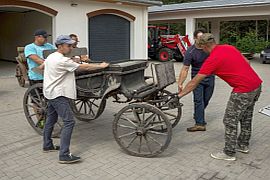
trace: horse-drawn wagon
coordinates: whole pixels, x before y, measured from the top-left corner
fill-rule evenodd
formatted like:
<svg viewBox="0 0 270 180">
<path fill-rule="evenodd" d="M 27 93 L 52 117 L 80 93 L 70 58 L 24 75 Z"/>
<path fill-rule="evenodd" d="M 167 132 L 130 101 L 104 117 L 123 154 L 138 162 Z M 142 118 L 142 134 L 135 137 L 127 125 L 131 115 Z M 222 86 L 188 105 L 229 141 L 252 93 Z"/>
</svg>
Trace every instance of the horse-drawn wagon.
<svg viewBox="0 0 270 180">
<path fill-rule="evenodd" d="M 85 72 L 76 72 L 77 99 L 69 101 L 75 116 L 78 120 L 85 121 L 91 121 L 97 119 L 104 111 L 109 98 L 113 98 L 115 103 L 126 103 L 128 104 L 115 114 L 112 128 L 114 137 L 119 146 L 125 150 L 128 154 L 143 157 L 153 157 L 163 152 L 168 146 L 171 140 L 172 134 L 172 128 L 175 127 L 181 118 L 182 110 L 182 105 L 179 100 L 177 93 L 172 93 L 164 89 L 176 81 L 173 63 L 151 64 L 150 67 L 153 74 L 149 77 L 145 77 L 145 71 L 149 65 L 148 60 L 122 60 L 124 61 L 111 62 L 109 67 L 105 69 Z M 46 117 L 47 101 L 42 92 L 42 84 L 37 84 L 28 88 L 25 94 L 23 102 L 24 110 L 27 119 L 31 126 L 41 135 Z M 69 57 L 78 56 L 85 54 L 87 50 L 79 48 L 73 50 Z M 45 57 L 52 52 L 47 51 L 43 53 Z"/>
</svg>

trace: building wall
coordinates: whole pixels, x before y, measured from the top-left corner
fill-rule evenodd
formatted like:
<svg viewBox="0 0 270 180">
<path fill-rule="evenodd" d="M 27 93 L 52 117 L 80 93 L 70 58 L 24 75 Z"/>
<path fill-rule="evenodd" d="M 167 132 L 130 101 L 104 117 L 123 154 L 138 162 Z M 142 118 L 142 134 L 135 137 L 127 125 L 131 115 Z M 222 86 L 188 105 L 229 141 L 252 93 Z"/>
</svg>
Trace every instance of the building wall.
<svg viewBox="0 0 270 180">
<path fill-rule="evenodd" d="M 49 16 L 39 12 L 33 11 L 25 13 L 0 13 L 0 17 L 1 27 L 5 27 L 4 28 L 0 28 L 0 59 L 9 60 L 14 60 L 17 55 L 16 47 L 20 46 L 24 46 L 29 43 L 33 42 L 33 34 L 35 30 L 39 28 L 45 29 L 49 32 L 47 33 L 52 33 L 52 17 Z M 53 41 L 50 38 L 49 41 Z"/>
<path fill-rule="evenodd" d="M 186 23 L 186 35 L 187 33 L 192 41 L 193 39 L 193 32 L 196 27 L 196 22 L 206 20 L 211 22 L 212 28 L 212 32 L 215 36 L 218 43 L 219 42 L 220 32 L 220 21 L 249 20 L 265 20 L 269 19 L 270 13 L 269 9 L 270 5 L 266 5 L 264 6 L 258 6 L 248 7 L 244 6 L 238 7 L 233 7 L 213 8 L 193 9 L 183 10 L 176 12 L 170 11 L 172 12 L 149 13 L 149 23 L 174 21 L 172 22 L 180 22 L 185 19 Z"/>
<path fill-rule="evenodd" d="M 71 0 L 59 0 L 55 1 L 41 0 L 30 0 L 30 1 L 44 5 L 58 11 L 58 15 L 55 17 L 53 17 L 53 37 L 54 41 L 57 35 L 74 33 L 79 35 L 80 41 L 79 46 L 84 47 L 88 47 L 88 20 L 87 13 L 98 10 L 105 9 L 115 9 L 123 11 L 128 13 L 136 17 L 135 21 L 131 23 L 131 58 L 142 59 L 147 58 L 147 25 L 148 21 L 147 17 L 148 15 L 148 11 L 147 7 L 141 6 L 132 6 L 124 5 L 113 3 L 108 3 L 98 2 L 87 0 L 79 0 L 73 1 L 79 4 L 75 7 L 71 7 Z"/>
</svg>

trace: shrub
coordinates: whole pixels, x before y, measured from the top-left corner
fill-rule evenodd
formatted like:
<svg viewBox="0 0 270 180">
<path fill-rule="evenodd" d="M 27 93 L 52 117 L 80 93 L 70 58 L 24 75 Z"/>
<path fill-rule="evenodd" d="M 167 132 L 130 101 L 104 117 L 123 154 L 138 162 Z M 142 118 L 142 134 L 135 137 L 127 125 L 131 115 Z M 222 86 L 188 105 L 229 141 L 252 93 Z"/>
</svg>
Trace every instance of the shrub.
<svg viewBox="0 0 270 180">
<path fill-rule="evenodd" d="M 263 38 L 259 38 L 254 31 L 252 31 L 247 33 L 246 32 L 245 36 L 241 37 L 239 35 L 235 34 L 232 35 L 233 39 L 235 39 L 235 43 L 227 39 L 225 39 L 221 42 L 224 43 L 228 43 L 233 45 L 237 47 L 241 52 L 246 53 L 250 53 L 252 54 L 261 52 L 264 49 L 268 46 L 270 45 L 270 43 Z"/>
</svg>

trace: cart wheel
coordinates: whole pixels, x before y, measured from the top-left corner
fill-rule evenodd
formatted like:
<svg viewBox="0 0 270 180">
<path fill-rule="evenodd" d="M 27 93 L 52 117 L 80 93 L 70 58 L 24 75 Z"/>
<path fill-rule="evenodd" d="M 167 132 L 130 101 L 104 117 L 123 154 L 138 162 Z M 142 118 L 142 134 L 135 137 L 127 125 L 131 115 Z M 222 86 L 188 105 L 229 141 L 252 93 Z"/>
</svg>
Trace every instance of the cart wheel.
<svg viewBox="0 0 270 180">
<path fill-rule="evenodd" d="M 45 124 L 47 108 L 47 103 L 48 105 L 46 98 L 44 97 L 42 89 L 43 89 L 43 84 L 39 83 L 29 87 L 24 96 L 23 103 L 24 112 L 28 122 L 39 135 L 43 135 L 43 129 Z M 59 120 L 55 125 L 52 137 L 59 137 L 61 132 L 62 126 L 63 126 L 61 122 Z"/>
<path fill-rule="evenodd" d="M 25 79 L 24 79 L 22 70 L 19 64 L 17 64 L 16 67 L 16 75 L 15 75 L 17 79 L 19 84 L 21 87 L 25 87 Z"/>
<path fill-rule="evenodd" d="M 172 125 L 172 128 L 174 128 L 179 122 L 182 116 L 182 106 L 183 106 L 179 101 L 175 102 L 178 103 L 174 106 L 176 107 L 168 107 L 167 103 L 168 102 L 161 99 L 165 98 L 170 96 L 167 96 L 172 94 L 171 92 L 166 90 L 163 90 L 159 92 L 158 93 L 152 102 L 150 102 L 150 103 L 158 108 L 167 116 L 169 120 Z M 166 131 L 165 127 L 161 126 L 157 128 L 154 129 L 157 131 L 161 132 Z M 161 122 L 162 120 L 162 118 L 158 117 L 153 123 L 157 122 Z M 155 100 L 163 100 L 160 102 L 155 102 Z"/>
<path fill-rule="evenodd" d="M 86 98 L 80 98 L 76 100 L 71 100 L 71 107 L 73 112 L 75 116 L 78 120 L 88 122 L 97 119 L 103 112 L 106 106 L 106 99 L 95 99 L 84 97 Z"/>
<path fill-rule="evenodd" d="M 139 104 L 135 103 L 129 105 L 125 107 L 120 111 L 116 115 L 113 124 L 113 133 L 116 141 L 122 149 L 123 149 L 129 154 L 134 156 L 145 157 L 152 157 L 157 155 L 163 152 L 168 146 L 171 140 L 172 133 L 172 129 L 171 124 L 165 114 L 157 108 L 149 104 Z M 154 130 L 156 128 L 160 126 L 166 127 L 166 131 L 162 132 L 158 132 Z M 157 117 L 162 118 L 162 122 L 153 123 Z"/>
</svg>

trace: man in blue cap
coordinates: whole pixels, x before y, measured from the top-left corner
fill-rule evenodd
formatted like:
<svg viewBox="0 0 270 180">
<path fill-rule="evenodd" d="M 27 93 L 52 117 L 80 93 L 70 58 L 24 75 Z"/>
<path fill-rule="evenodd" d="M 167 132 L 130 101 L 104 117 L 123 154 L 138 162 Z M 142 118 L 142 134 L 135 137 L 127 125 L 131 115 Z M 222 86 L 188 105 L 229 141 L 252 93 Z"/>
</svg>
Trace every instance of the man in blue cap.
<svg viewBox="0 0 270 180">
<path fill-rule="evenodd" d="M 47 39 L 49 35 L 50 36 L 45 30 L 39 29 L 35 31 L 34 36 L 34 42 L 26 46 L 24 52 L 25 50 L 25 57 L 27 58 L 28 68 L 29 68 L 28 73 L 29 81 L 30 85 L 33 85 L 37 83 L 42 83 L 43 79 L 43 76 L 40 74 L 33 71 L 33 70 L 39 66 L 44 63 L 43 52 L 45 50 L 51 50 L 56 48 L 52 45 L 53 44 L 47 43 Z"/>
<path fill-rule="evenodd" d="M 46 42 L 49 35 L 45 30 L 39 29 L 34 32 L 34 42 L 26 46 L 24 52 L 27 59 L 28 69 L 29 84 L 31 86 L 38 83 L 42 83 L 43 81 L 43 75 L 36 72 L 35 73 L 35 69 L 44 63 L 43 52 L 45 50 L 51 50 L 56 48 L 51 44 Z M 34 106 L 33 109 L 37 115 L 36 116 L 38 121 L 37 126 L 42 129 L 44 125 L 44 117 L 39 115 L 37 106 L 33 101 Z M 36 98 L 36 96 L 35 92 L 31 95 Z"/>
<path fill-rule="evenodd" d="M 57 51 L 48 56 L 44 64 L 45 66 L 44 75 L 43 92 L 45 97 L 49 100 L 48 104 L 47 117 L 44 129 L 43 139 L 44 137 L 43 151 L 45 152 L 56 151 L 60 149 L 59 158 L 59 163 L 63 163 L 68 164 L 80 161 L 82 159 L 71 154 L 69 149 L 71 137 L 73 129 L 75 123 L 72 111 L 69 102 L 70 99 L 76 99 L 76 85 L 74 71 L 78 69 L 83 71 L 106 68 L 109 64 L 105 63 L 97 64 L 79 64 L 64 55 L 69 54 L 75 41 L 66 35 L 60 35 L 56 41 Z M 64 124 L 61 134 L 60 147 L 53 144 L 51 137 L 54 125 L 57 121 L 59 115 L 62 119 Z"/>
</svg>

